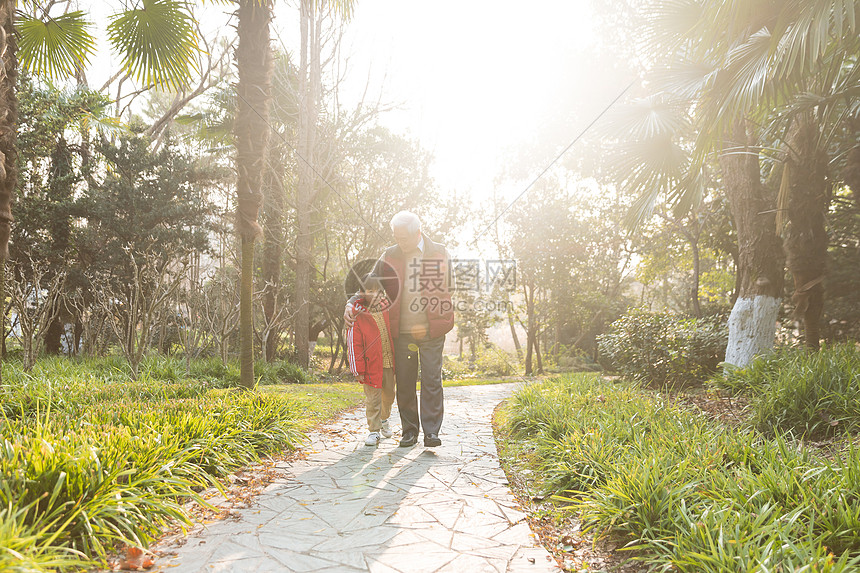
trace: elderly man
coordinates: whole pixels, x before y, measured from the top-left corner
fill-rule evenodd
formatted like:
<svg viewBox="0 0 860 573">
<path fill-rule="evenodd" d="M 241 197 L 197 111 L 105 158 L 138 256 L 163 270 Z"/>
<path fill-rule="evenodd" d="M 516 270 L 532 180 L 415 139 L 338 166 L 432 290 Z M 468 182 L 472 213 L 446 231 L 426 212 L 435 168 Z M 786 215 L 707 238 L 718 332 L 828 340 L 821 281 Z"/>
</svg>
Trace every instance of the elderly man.
<svg viewBox="0 0 860 573">
<path fill-rule="evenodd" d="M 394 345 L 396 396 L 402 427 L 401 447 L 413 446 L 417 442 L 419 428 L 423 429 L 425 447 L 441 446 L 439 435 L 444 412 L 441 373 L 445 335 L 453 328 L 454 316 L 450 295 L 448 274 L 449 262 L 445 247 L 432 241 L 422 233 L 420 219 L 413 212 L 401 211 L 393 216 L 390 225 L 397 244 L 386 249 L 376 266 L 374 275 L 381 277 L 392 302 L 389 312 L 389 316 Z M 346 308 L 344 316 L 348 326 L 354 322 L 356 312 L 350 301 Z M 416 390 L 420 364 L 421 386 L 420 407 Z"/>
</svg>

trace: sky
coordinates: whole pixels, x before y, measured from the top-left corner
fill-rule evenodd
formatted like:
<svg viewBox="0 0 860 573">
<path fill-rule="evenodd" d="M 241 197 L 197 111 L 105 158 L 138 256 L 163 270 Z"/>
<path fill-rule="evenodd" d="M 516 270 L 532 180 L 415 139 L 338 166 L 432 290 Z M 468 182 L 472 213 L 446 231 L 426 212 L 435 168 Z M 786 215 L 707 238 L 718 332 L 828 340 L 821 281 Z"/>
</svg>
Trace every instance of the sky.
<svg viewBox="0 0 860 573">
<path fill-rule="evenodd" d="M 397 131 L 415 136 L 435 157 L 434 173 L 441 188 L 471 189 L 488 185 L 497 173 L 500 159 L 516 146 L 529 139 L 546 119 L 545 111 L 564 78 L 564 69 L 590 39 L 592 34 L 587 0 L 517 2 L 451 1 L 368 0 L 357 4 L 348 39 L 358 82 L 363 83 L 365 69 L 372 69 L 375 78 L 384 77 L 383 92 L 391 102 L 401 102 L 401 108 L 380 119 Z"/>
<path fill-rule="evenodd" d="M 370 99 L 381 93 L 381 101 L 398 106 L 382 115 L 378 121 L 396 133 L 417 139 L 434 157 L 432 173 L 441 193 L 456 191 L 489 198 L 501 172 L 516 156 L 531 155 L 532 170 L 538 172 L 585 126 L 595 100 L 612 100 L 604 91 L 614 92 L 630 78 L 597 76 L 589 66 L 587 48 L 595 42 L 596 33 L 588 0 L 535 0 L 528 2 L 505 0 L 358 0 L 345 34 L 342 55 L 348 59 L 348 73 L 341 95 L 342 104 L 355 105 L 370 82 Z M 294 50 L 298 43 L 298 3 L 278 0 L 273 25 L 277 43 Z M 235 35 L 229 15 L 233 7 L 211 1 L 197 5 L 206 32 Z M 102 22 L 117 5 L 114 0 L 96 0 L 94 8 L 105 12 L 95 20 Z M 97 61 L 106 61 L 108 51 L 103 45 Z M 519 191 L 515 184 L 504 193 L 515 197 Z M 572 112 L 581 112 L 577 121 L 571 121 Z M 522 181 L 528 180 L 530 173 L 520 173 Z"/>
</svg>

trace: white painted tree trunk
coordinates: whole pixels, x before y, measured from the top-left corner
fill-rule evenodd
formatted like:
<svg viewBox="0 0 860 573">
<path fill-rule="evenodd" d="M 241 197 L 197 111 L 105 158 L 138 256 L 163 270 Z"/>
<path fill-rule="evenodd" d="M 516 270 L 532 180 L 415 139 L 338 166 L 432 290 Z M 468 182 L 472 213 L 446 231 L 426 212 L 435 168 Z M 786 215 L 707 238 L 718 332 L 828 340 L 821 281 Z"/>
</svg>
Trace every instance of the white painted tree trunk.
<svg viewBox="0 0 860 573">
<path fill-rule="evenodd" d="M 738 367 L 744 367 L 749 364 L 756 355 L 771 351 L 774 344 L 776 325 L 780 304 L 780 299 L 763 295 L 758 295 L 752 298 L 738 298 L 730 315 L 728 323 L 729 333 L 725 362 Z"/>
</svg>

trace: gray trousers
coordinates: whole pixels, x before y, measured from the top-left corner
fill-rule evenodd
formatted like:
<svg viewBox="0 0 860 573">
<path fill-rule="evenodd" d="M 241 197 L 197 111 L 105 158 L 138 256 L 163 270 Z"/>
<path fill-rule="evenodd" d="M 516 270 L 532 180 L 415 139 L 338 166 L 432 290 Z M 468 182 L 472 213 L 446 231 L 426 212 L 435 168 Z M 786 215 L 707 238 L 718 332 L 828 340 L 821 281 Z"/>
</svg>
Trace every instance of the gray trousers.
<svg viewBox="0 0 860 573">
<path fill-rule="evenodd" d="M 424 435 L 439 434 L 444 413 L 442 379 L 441 375 L 443 351 L 445 336 L 431 339 L 415 340 L 411 335 L 401 335 L 394 339 L 397 403 L 401 418 L 402 436 L 418 435 L 419 427 L 423 429 Z M 416 388 L 420 365 L 421 390 L 419 406 Z"/>
</svg>

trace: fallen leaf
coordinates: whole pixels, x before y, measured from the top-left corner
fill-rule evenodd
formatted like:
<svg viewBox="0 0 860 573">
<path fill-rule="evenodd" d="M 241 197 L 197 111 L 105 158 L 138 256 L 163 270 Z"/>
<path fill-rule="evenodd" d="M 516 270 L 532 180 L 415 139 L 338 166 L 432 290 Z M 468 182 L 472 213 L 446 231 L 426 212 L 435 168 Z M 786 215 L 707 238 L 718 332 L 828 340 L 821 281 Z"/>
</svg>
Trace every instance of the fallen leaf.
<svg viewBox="0 0 860 573">
<path fill-rule="evenodd" d="M 118 565 L 118 570 L 133 571 L 138 571 L 152 568 L 155 563 L 151 556 L 144 553 L 142 549 L 137 547 L 128 547 L 126 550 L 126 555 L 125 559 L 120 561 Z"/>
</svg>

